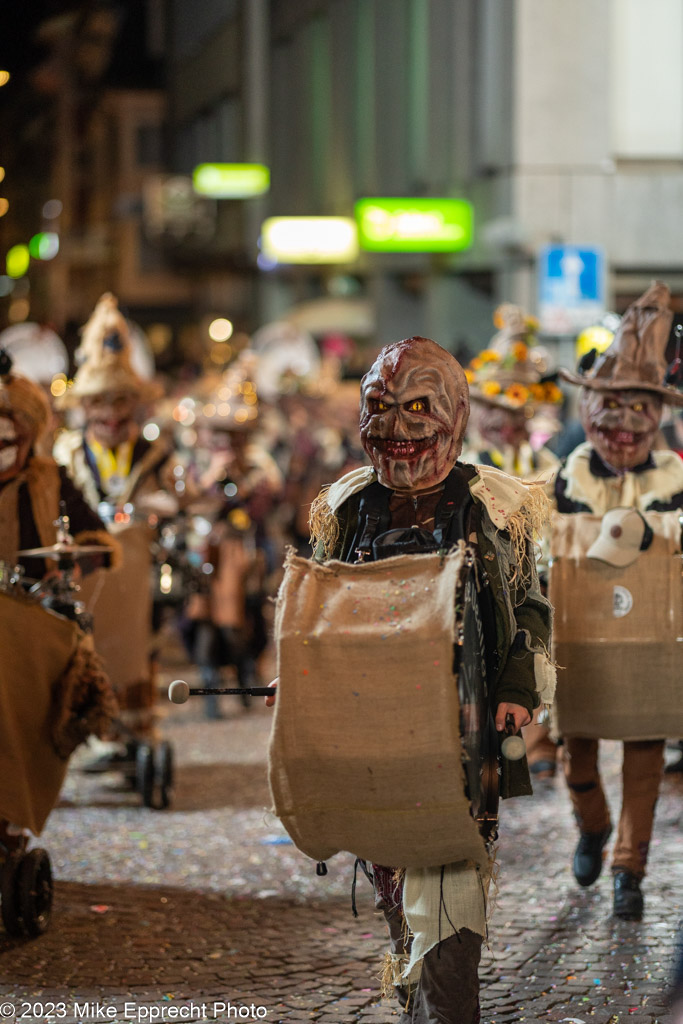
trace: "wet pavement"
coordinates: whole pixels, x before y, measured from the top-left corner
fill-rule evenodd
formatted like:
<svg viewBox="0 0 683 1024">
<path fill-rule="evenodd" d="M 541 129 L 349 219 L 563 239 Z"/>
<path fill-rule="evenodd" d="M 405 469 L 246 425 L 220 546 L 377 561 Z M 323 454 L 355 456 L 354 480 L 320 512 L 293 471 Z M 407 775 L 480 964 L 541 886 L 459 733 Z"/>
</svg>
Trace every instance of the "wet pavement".
<svg viewBox="0 0 683 1024">
<path fill-rule="evenodd" d="M 291 845 L 277 819 L 270 814 L 265 765 L 271 716 L 260 700 L 246 711 L 236 698 L 223 698 L 223 720 L 206 722 L 200 698 L 182 707 L 169 706 L 162 733 L 173 743 L 177 760 L 177 783 L 172 807 L 166 811 L 146 810 L 115 774 L 94 779 L 71 769 L 60 805 L 54 811 L 39 843 L 49 851 L 56 880 L 53 920 L 45 936 L 29 941 L 8 940 L 0 929 L 0 1021 L 195 1020 L 390 1024 L 399 1018 L 394 1002 L 380 1000 L 378 976 L 385 947 L 384 922 L 374 912 L 369 884 L 359 874 L 356 919 L 351 912 L 352 857 L 332 858 L 326 878 L 316 878 L 315 865 Z M 576 836 L 561 778 L 540 784 L 534 797 L 508 802 L 502 810 L 498 893 L 482 964 L 482 1020 L 487 1024 L 524 1021 L 654 1024 L 672 1021 L 666 1002 L 676 930 L 680 922 L 683 869 L 680 832 L 683 777 L 666 776 L 660 798 L 645 893 L 646 909 L 643 922 L 617 922 L 611 915 L 611 880 L 607 872 L 592 889 L 579 890 L 569 868 Z M 620 745 L 604 744 L 603 765 L 614 814 L 618 809 Z M 169 679 L 180 672 L 180 666 L 168 666 Z"/>
</svg>

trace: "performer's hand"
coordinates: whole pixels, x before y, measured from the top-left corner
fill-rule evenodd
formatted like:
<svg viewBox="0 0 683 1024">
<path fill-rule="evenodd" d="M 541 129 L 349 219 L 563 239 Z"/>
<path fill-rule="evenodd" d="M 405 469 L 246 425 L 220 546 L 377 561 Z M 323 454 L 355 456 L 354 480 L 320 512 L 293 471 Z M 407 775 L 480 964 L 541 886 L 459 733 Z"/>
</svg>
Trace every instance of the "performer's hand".
<svg viewBox="0 0 683 1024">
<path fill-rule="evenodd" d="M 276 677 L 269 685 L 274 691 L 272 696 L 268 696 L 264 698 L 266 707 L 271 707 L 275 704 L 276 696 L 276 691 L 279 680 L 279 677 Z"/>
<path fill-rule="evenodd" d="M 502 732 L 505 728 L 505 721 L 507 713 L 512 715 L 514 719 L 516 732 L 524 726 L 530 723 L 532 718 L 531 714 L 522 706 L 512 703 L 500 703 L 497 708 L 495 722 L 496 730 Z"/>
</svg>

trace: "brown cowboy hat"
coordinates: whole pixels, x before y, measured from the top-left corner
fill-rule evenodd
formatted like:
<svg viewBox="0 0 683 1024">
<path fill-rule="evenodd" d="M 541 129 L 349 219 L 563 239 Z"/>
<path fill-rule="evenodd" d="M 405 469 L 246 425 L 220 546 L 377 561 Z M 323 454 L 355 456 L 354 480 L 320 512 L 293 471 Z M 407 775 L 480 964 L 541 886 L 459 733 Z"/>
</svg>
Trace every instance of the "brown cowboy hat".
<svg viewBox="0 0 683 1024">
<path fill-rule="evenodd" d="M 683 392 L 666 383 L 667 369 L 666 352 L 673 316 L 669 305 L 670 293 L 668 285 L 656 280 L 626 311 L 608 349 L 587 366 L 584 359 L 579 365 L 579 373 L 560 370 L 561 377 L 570 382 L 590 389 L 610 391 L 637 390 L 655 392 L 668 404 L 683 406 Z"/>
</svg>

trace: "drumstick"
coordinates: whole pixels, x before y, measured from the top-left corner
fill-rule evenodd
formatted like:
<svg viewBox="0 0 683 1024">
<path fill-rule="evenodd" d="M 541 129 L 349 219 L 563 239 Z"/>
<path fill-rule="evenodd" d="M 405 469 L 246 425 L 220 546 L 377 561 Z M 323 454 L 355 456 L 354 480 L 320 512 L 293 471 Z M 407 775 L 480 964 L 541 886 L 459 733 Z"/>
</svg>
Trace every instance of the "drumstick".
<svg viewBox="0 0 683 1024">
<path fill-rule="evenodd" d="M 275 691 L 272 687 L 222 688 L 191 688 L 185 680 L 174 680 L 169 687 L 168 694 L 169 698 L 173 703 L 182 704 L 188 700 L 190 696 L 199 695 L 248 695 L 256 697 L 272 696 Z"/>
<path fill-rule="evenodd" d="M 524 740 L 521 735 L 515 735 L 515 728 L 514 717 L 509 712 L 506 716 L 505 731 L 505 737 L 501 744 L 501 753 L 507 760 L 515 761 L 519 760 L 526 755 L 526 748 Z"/>
</svg>

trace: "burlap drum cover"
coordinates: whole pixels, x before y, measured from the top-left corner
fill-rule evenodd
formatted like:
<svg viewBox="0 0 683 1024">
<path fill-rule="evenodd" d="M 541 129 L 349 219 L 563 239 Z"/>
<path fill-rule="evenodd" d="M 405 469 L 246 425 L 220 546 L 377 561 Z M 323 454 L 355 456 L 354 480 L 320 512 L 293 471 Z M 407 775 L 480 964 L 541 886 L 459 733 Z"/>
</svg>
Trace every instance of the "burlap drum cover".
<svg viewBox="0 0 683 1024">
<path fill-rule="evenodd" d="M 427 867 L 466 859 L 485 866 L 489 859 L 465 797 L 457 681 L 452 671 L 456 588 L 464 554 L 456 552 L 441 560 L 438 555 L 407 555 L 361 565 L 332 562 L 321 565 L 296 557 L 289 558 L 278 598 L 276 628 L 280 681 L 270 745 L 269 777 L 275 811 L 299 849 L 315 860 L 325 860 L 341 850 L 386 866 Z"/>
<path fill-rule="evenodd" d="M 148 680 L 150 676 L 149 657 L 151 638 L 151 596 L 150 577 L 151 555 L 150 550 L 151 532 L 145 524 L 134 524 L 121 529 L 111 528 L 121 546 L 122 556 L 121 564 L 113 570 L 100 570 L 83 579 L 80 596 L 94 617 L 94 639 L 96 651 L 103 659 L 108 676 L 120 699 L 121 706 L 126 707 L 126 690 Z"/>
<path fill-rule="evenodd" d="M 555 707 L 556 727 L 559 734 L 592 738 L 641 740 L 683 735 L 682 669 L 683 665 L 683 587 L 679 513 L 645 513 L 645 517 L 655 533 L 651 547 L 640 554 L 634 564 L 622 569 L 586 557 L 586 552 L 599 534 L 601 517 L 587 514 L 559 515 L 553 520 L 549 598 L 554 607 L 554 658 L 559 667 Z"/>
<path fill-rule="evenodd" d="M 53 688 L 61 678 L 76 650 L 79 635 L 77 626 L 68 620 L 45 610 L 34 602 L 0 594 L 0 759 L 0 817 L 40 835 L 47 818 L 58 799 L 68 762 L 57 755 L 51 739 L 50 722 Z"/>
</svg>

